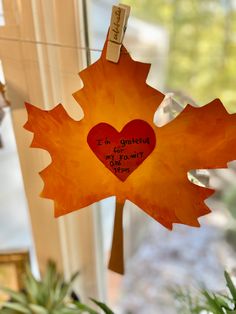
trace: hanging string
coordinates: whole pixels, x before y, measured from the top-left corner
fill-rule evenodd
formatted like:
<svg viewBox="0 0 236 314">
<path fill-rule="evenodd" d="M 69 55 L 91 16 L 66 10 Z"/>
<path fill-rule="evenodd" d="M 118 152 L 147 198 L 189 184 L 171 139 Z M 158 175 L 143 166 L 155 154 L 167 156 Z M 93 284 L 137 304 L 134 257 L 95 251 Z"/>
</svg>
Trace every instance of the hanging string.
<svg viewBox="0 0 236 314">
<path fill-rule="evenodd" d="M 102 49 L 86 47 L 82 46 L 67 45 L 54 42 L 39 41 L 35 40 L 25 39 L 6 37 L 4 37 L 0 36 L 0 41 L 6 41 L 22 43 L 26 43 L 40 45 L 55 47 L 82 50 L 101 53 Z M 38 64 L 38 61 L 36 60 L 24 59 L 25 66 L 28 62 L 28 64 Z M 132 54 L 132 53 L 125 50 L 126 51 L 121 51 L 121 54 Z M 48 63 L 45 63 L 46 66 L 53 69 L 55 67 Z M 75 73 L 73 72 L 62 70 L 61 72 L 69 74 Z M 4 56 L 4 58 L 10 60 L 14 60 L 14 59 L 8 56 Z M 158 59 L 165 59 L 162 57 L 158 56 Z M 156 54 L 154 58 L 154 55 L 153 58 L 157 59 L 157 58 Z M 55 69 L 57 70 L 56 66 Z"/>
<path fill-rule="evenodd" d="M 0 40 L 16 42 L 25 43 L 35 44 L 49 46 L 57 47 L 62 48 L 66 48 L 82 50 L 98 52 L 102 52 L 102 49 L 98 49 L 94 48 L 80 46 L 66 45 L 58 43 L 49 42 L 32 40 L 27 39 L 23 39 L 4 37 L 0 37 Z"/>
<path fill-rule="evenodd" d="M 97 48 L 93 48 L 82 46 L 78 46 L 62 44 L 54 42 L 38 41 L 37 40 L 23 39 L 7 37 L 1 37 L 0 35 L 0 40 L 13 42 L 24 43 L 34 44 L 39 45 L 50 46 L 54 47 L 65 48 L 81 50 L 96 52 L 102 52 L 102 49 Z M 121 51 L 121 54 L 132 54 L 132 52 L 125 51 Z M 167 57 L 163 57 L 157 56 L 155 53 L 155 58 L 161 59 L 165 59 Z M 217 55 L 212 55 L 217 58 L 218 58 Z"/>
</svg>

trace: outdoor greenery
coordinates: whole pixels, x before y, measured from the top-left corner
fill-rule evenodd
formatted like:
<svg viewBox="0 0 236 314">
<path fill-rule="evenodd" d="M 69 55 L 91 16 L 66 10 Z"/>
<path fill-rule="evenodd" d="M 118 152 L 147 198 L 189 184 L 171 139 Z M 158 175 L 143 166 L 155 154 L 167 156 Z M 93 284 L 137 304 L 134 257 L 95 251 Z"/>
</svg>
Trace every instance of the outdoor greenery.
<svg viewBox="0 0 236 314">
<path fill-rule="evenodd" d="M 169 38 L 168 72 L 166 84 L 166 90 L 184 94 L 192 97 L 197 104 L 202 105 L 216 98 L 220 98 L 226 107 L 231 112 L 236 112 L 236 90 L 235 86 L 236 80 L 236 8 L 235 0 L 130 0 L 124 2 L 132 6 L 132 15 L 164 28 L 167 30 Z"/>
<path fill-rule="evenodd" d="M 236 287 L 233 282 L 229 274 L 226 272 L 224 273 L 227 286 L 229 293 L 225 294 L 209 292 L 205 289 L 200 290 L 200 294 L 193 296 L 189 291 L 185 291 L 181 288 L 175 291 L 175 296 L 177 301 L 177 305 L 178 313 L 183 314 L 236 314 Z"/>
<path fill-rule="evenodd" d="M 87 305 L 84 304 L 71 298 L 72 285 L 79 273 L 75 273 L 67 283 L 62 275 L 57 270 L 55 263 L 51 261 L 49 261 L 44 275 L 41 280 L 37 280 L 33 275 L 29 267 L 27 267 L 25 276 L 24 277 L 24 290 L 17 292 L 4 287 L 0 287 L 1 290 L 9 295 L 9 301 L 5 302 L 0 310 L 0 314 L 78 314 L 82 313 L 93 314 L 99 314 L 98 312 Z M 91 299 L 105 314 L 114 314 L 105 304 L 92 299 Z"/>
</svg>

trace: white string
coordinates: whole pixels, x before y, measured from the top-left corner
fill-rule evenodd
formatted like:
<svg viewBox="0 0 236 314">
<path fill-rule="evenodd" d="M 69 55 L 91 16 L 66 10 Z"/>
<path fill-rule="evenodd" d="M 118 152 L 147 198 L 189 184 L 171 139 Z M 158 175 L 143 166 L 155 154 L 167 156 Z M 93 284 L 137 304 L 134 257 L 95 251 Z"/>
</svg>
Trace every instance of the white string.
<svg viewBox="0 0 236 314">
<path fill-rule="evenodd" d="M 63 48 L 68 48 L 72 49 L 85 50 L 89 51 L 102 52 L 102 49 L 98 49 L 94 48 L 80 46 L 66 45 L 58 43 L 39 41 L 32 40 L 26 39 L 11 38 L 5 37 L 0 37 L 0 40 L 9 41 L 18 42 L 27 43 L 43 45 L 47 46 L 51 46 Z"/>
<path fill-rule="evenodd" d="M 37 40 L 22 39 L 7 37 L 0 37 L 0 40 L 7 41 L 9 41 L 23 43 L 37 44 L 41 45 L 57 47 L 62 48 L 66 48 L 82 50 L 97 52 L 101 52 L 103 51 L 102 49 L 86 47 L 80 46 L 66 45 L 54 42 L 36 41 Z M 121 51 L 121 54 L 129 54 L 129 52 L 125 51 Z"/>
<path fill-rule="evenodd" d="M 80 46 L 66 45 L 54 42 L 36 41 L 37 40 L 23 39 L 7 37 L 0 37 L 0 42 L 1 40 L 5 41 L 9 41 L 23 43 L 37 44 L 40 45 L 50 46 L 62 48 L 66 48 L 82 50 L 90 51 L 95 52 L 100 52 L 104 51 L 102 49 Z M 121 54 L 132 54 L 132 52 L 125 51 L 121 51 Z M 167 57 L 162 57 L 158 56 L 158 59 L 164 59 Z M 216 56 L 215 54 L 214 56 Z M 155 57 L 156 59 L 156 56 Z"/>
</svg>

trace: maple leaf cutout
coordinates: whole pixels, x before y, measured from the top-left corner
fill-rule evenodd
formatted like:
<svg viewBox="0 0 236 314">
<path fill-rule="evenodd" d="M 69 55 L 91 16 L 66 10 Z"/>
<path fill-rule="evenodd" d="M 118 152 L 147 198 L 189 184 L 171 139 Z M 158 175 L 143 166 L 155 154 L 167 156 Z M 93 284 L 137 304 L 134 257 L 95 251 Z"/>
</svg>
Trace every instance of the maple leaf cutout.
<svg viewBox="0 0 236 314">
<path fill-rule="evenodd" d="M 115 64 L 106 60 L 105 54 L 106 44 L 100 59 L 79 74 L 85 86 L 74 94 L 75 99 L 82 106 L 85 117 L 78 122 L 69 117 L 61 104 L 49 111 L 43 110 L 26 103 L 29 118 L 24 127 L 35 134 L 31 146 L 44 149 L 50 153 L 52 160 L 51 164 L 45 169 L 40 174 L 45 184 L 41 196 L 54 200 L 56 217 L 74 211 L 111 196 L 116 196 L 118 204 L 124 204 L 125 200 L 131 201 L 164 226 L 171 230 L 173 223 L 180 223 L 192 226 L 199 226 L 198 218 L 210 212 L 209 208 L 205 205 L 204 200 L 213 194 L 214 190 L 195 185 L 189 181 L 187 175 L 188 171 L 195 169 L 207 169 L 227 167 L 227 162 L 236 159 L 236 114 L 228 114 L 221 102 L 217 99 L 199 109 L 188 105 L 178 117 L 163 127 L 157 127 L 153 122 L 154 113 L 164 98 L 163 94 L 146 84 L 146 79 L 151 65 L 133 61 L 123 46 L 119 63 Z M 153 128 L 156 138 L 156 145 L 151 154 L 123 181 L 119 180 L 97 157 L 87 143 L 88 134 L 93 127 L 102 122 L 107 123 L 119 132 L 129 122 L 136 119 L 141 119 L 149 124 Z"/>
<path fill-rule="evenodd" d="M 202 107 L 196 108 L 188 105 L 176 119 L 162 127 L 155 126 L 153 122 L 154 113 L 164 97 L 160 92 L 152 88 L 145 83 L 151 65 L 133 61 L 123 46 L 119 65 L 106 61 L 104 49 L 101 57 L 96 63 L 79 73 L 85 86 L 73 95 L 84 111 L 84 118 L 80 121 L 74 121 L 66 112 L 61 104 L 49 111 L 43 110 L 26 103 L 29 118 L 24 127 L 35 134 L 31 146 L 44 149 L 50 153 L 52 160 L 51 164 L 40 173 L 45 185 L 41 196 L 55 201 L 55 217 L 74 211 L 111 196 L 115 195 L 120 203 L 129 200 L 138 206 L 155 219 L 168 228 L 172 228 L 172 223 L 181 223 L 193 226 L 199 226 L 197 218 L 210 212 L 203 201 L 212 194 L 212 190 L 195 185 L 188 180 L 187 172 L 193 169 L 207 169 L 227 167 L 227 162 L 236 159 L 236 114 L 228 114 L 221 102 L 217 99 Z M 111 125 L 117 130 L 121 130 L 129 121 L 141 118 L 152 126 L 156 135 L 156 147 L 150 156 L 123 182 L 119 180 L 101 163 L 87 144 L 87 136 L 92 127 L 101 122 L 105 122 Z"/>
</svg>

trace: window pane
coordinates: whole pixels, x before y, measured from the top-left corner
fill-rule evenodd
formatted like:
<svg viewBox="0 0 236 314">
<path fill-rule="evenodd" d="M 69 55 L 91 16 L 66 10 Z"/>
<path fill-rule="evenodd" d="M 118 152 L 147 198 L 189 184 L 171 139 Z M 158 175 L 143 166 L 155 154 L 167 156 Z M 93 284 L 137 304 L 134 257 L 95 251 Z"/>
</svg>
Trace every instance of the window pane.
<svg viewBox="0 0 236 314">
<path fill-rule="evenodd" d="M 207 203 L 214 213 L 200 219 L 202 226 L 199 230 L 183 226 L 176 226 L 173 232 L 166 230 L 136 207 L 129 203 L 126 205 L 124 226 L 125 232 L 126 262 L 127 270 L 123 278 L 108 271 L 108 290 L 109 302 L 118 313 L 153 314 L 159 313 L 166 314 L 176 313 L 173 293 L 170 290 L 179 285 L 183 287 L 197 287 L 201 281 L 205 284 L 207 288 L 220 291 L 225 287 L 223 272 L 225 268 L 235 269 L 236 265 L 235 259 L 236 255 L 231 245 L 235 240 L 235 226 L 228 230 L 230 225 L 234 224 L 227 208 L 235 214 L 236 195 L 235 180 L 235 165 L 231 164 L 231 170 L 224 170 L 210 171 L 210 178 L 208 172 L 198 171 L 192 174 L 202 183 L 220 189 Z M 236 112 L 236 91 L 235 87 L 236 75 L 236 5 L 235 1 L 207 0 L 193 0 L 189 1 L 179 0 L 127 0 L 122 3 L 131 5 L 131 16 L 129 20 L 124 42 L 132 57 L 140 61 L 152 63 L 152 67 L 148 79 L 148 83 L 165 93 L 172 92 L 180 104 L 179 108 L 172 108 L 173 111 L 180 111 L 188 103 L 201 106 L 214 99 L 219 97 L 230 112 Z M 105 39 L 110 20 L 111 6 L 115 1 L 93 0 L 90 9 L 91 17 L 91 47 L 101 49 Z M 104 221 L 105 255 L 109 257 L 114 209 L 114 199 L 104 201 Z M 96 60 L 100 54 L 96 52 L 92 60 Z"/>
<path fill-rule="evenodd" d="M 24 190 L 18 157 L 13 128 L 11 117 L 11 110 L 7 103 L 6 103 L 2 93 L 0 93 L 0 226 L 0 253 L 26 251 L 32 252 L 33 247 L 26 200 Z M 0 67 L 0 82 L 4 82 L 2 67 Z M 6 284 L 6 277 L 2 283 L 0 277 L 0 285 Z M 34 271 L 36 269 L 35 260 L 33 262 Z M 3 85 L 1 83 L 1 90 L 3 89 Z"/>
</svg>

